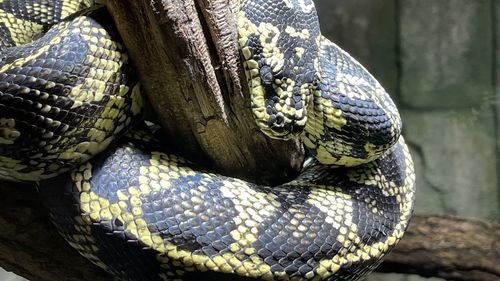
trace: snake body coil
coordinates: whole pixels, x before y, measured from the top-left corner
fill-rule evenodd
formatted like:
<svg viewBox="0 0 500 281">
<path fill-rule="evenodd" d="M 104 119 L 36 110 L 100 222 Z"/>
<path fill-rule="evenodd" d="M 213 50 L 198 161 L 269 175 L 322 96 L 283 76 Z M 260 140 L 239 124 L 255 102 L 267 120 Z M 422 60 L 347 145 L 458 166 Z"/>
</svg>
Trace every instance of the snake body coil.
<svg viewBox="0 0 500 281">
<path fill-rule="evenodd" d="M 103 150 L 118 136 L 130 126 L 141 111 L 141 100 L 137 84 L 126 54 L 115 33 L 110 27 L 109 16 L 102 11 L 93 11 L 94 17 L 78 16 L 55 25 L 40 39 L 18 47 L 8 48 L 2 51 L 0 55 L 0 140 L 0 174 L 4 179 L 25 180 L 39 180 L 52 177 L 88 160 L 94 155 Z M 24 9 L 38 11 L 40 15 L 34 15 L 29 18 L 22 18 L 23 12 L 16 11 L 20 4 L 15 5 L 16 1 L 1 1 L 0 6 L 0 15 L 3 21 L 0 26 L 10 31 L 3 42 L 16 43 L 24 43 L 27 39 L 20 35 L 24 26 L 28 34 L 44 28 L 44 24 L 56 19 L 48 17 L 52 13 L 64 15 L 70 12 L 64 9 L 70 6 L 70 11 L 84 6 L 82 1 L 25 1 Z M 51 13 L 45 5 L 53 2 Z"/>
<path fill-rule="evenodd" d="M 20 41 L 19 23 L 43 29 L 70 6 L 76 10 L 89 5 L 86 1 L 67 0 L 47 1 L 26 0 L 0 1 L 0 31 L 3 35 L 0 57 L 0 177 L 9 180 L 44 180 L 40 191 L 60 232 L 70 244 L 91 261 L 124 280 L 357 280 L 371 271 L 381 262 L 381 258 L 401 239 L 410 219 L 414 202 L 414 174 L 412 160 L 402 137 L 399 115 L 389 96 L 372 76 L 350 56 L 321 35 L 314 5 L 308 0 L 274 1 L 242 0 L 235 5 L 242 59 L 250 91 L 252 111 L 259 127 L 270 137 L 284 139 L 299 135 L 312 156 L 297 179 L 276 187 L 262 186 L 205 171 L 167 151 L 148 132 L 136 129 L 123 134 L 141 114 L 141 102 L 136 80 L 120 42 L 102 9 L 93 9 L 75 14 L 52 26 L 45 36 L 25 45 L 12 47 Z M 26 5 L 32 17 L 18 11 L 19 1 Z M 76 167 L 69 173 L 54 177 L 57 173 Z"/>
</svg>

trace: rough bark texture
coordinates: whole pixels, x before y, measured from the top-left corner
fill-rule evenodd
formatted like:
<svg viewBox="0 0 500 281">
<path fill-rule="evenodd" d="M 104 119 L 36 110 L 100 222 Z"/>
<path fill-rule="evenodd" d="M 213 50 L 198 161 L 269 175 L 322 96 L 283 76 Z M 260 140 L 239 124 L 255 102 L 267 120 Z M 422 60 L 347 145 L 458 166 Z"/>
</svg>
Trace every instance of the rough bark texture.
<svg viewBox="0 0 500 281">
<path fill-rule="evenodd" d="M 111 276 L 92 264 L 71 248 L 57 232 L 49 220 L 49 216 L 45 208 L 41 204 L 35 186 L 1 182 L 0 187 L 0 266 L 6 270 L 11 271 L 32 281 L 45 281 L 54 280 L 81 281 L 90 280 L 97 281 L 112 280 Z"/>
<path fill-rule="evenodd" d="M 384 272 L 395 272 L 416 274 L 426 277 L 438 277 L 449 280 L 489 280 L 493 281 L 500 280 L 500 224 L 492 222 L 455 217 L 423 216 L 414 216 L 408 230 L 401 242 L 377 270 Z"/>
<path fill-rule="evenodd" d="M 235 33 L 229 29 L 234 23 L 227 1 L 221 0 L 178 1 L 141 0 L 108 0 L 109 6 L 140 74 L 146 92 L 171 143 L 190 158 L 214 165 L 224 173 L 265 181 L 279 180 L 295 172 L 300 162 L 300 146 L 295 142 L 282 143 L 270 140 L 262 135 L 255 126 L 246 99 L 241 93 L 241 75 L 235 67 L 238 57 L 235 47 Z M 500 228 L 499 224 L 456 218 L 432 217 L 417 217 L 413 221 L 407 234 L 395 251 L 388 256 L 380 270 L 395 272 L 407 272 L 460 280 L 498 280 L 500 276 Z M 62 240 L 51 225 L 47 214 L 41 205 L 34 186 L 22 186 L 3 182 L 0 186 L 0 266 L 17 273 L 33 281 L 64 280 L 112 280 L 110 276 L 94 266 L 81 257 Z"/>
<path fill-rule="evenodd" d="M 237 35 L 235 31 L 235 20 L 231 10 L 231 2 L 227 0 L 206 1 L 208 0 L 157 1 L 109 0 L 108 6 L 138 71 L 148 98 L 158 117 L 159 122 L 165 130 L 169 143 L 176 148 L 184 156 L 207 165 L 212 165 L 223 173 L 262 182 L 269 182 L 287 177 L 296 173 L 302 160 L 302 148 L 297 141 L 284 142 L 272 140 L 260 132 L 256 125 L 249 107 L 249 99 L 242 94 L 240 73 L 238 69 Z"/>
</svg>

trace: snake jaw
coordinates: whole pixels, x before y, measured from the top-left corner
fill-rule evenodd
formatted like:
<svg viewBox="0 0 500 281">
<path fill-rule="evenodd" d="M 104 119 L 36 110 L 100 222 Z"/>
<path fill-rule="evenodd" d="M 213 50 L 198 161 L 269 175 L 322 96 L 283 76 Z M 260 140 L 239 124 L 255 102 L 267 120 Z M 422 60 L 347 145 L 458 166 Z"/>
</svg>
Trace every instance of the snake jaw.
<svg viewBox="0 0 500 281">
<path fill-rule="evenodd" d="M 258 127 L 267 135 L 272 138 L 279 139 L 287 139 L 291 138 L 304 129 L 306 121 L 306 113 L 305 106 L 310 95 L 310 87 L 302 87 L 301 82 L 291 78 L 296 76 L 286 65 L 284 61 L 276 57 L 263 57 L 263 49 L 256 35 L 249 35 L 248 37 L 240 39 L 240 48 L 246 76 L 249 88 L 252 111 Z"/>
</svg>

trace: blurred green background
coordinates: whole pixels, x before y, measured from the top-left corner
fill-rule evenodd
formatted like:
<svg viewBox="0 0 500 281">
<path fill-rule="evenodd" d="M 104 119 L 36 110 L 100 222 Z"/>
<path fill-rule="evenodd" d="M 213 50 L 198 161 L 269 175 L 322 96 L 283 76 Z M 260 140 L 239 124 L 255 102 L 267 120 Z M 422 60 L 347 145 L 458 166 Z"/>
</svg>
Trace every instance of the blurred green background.
<svg viewBox="0 0 500 281">
<path fill-rule="evenodd" d="M 500 1 L 496 0 L 316 0 L 323 34 L 353 55 L 382 83 L 397 103 L 404 121 L 404 134 L 412 152 L 416 166 L 417 178 L 417 195 L 416 214 L 446 214 L 500 220 L 500 57 L 497 52 L 500 47 Z M 429 280 L 418 277 L 393 274 L 375 274 L 367 280 L 374 281 L 406 281 Z M 0 280 L 24 280 L 0 271 Z"/>
</svg>

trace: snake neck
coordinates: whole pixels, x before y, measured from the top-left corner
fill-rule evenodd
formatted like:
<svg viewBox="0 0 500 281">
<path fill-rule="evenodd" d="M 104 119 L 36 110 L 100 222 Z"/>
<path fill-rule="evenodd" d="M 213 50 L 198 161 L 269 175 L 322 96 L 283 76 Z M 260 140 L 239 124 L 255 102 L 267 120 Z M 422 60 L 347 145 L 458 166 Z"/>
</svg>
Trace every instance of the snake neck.
<svg viewBox="0 0 500 281">
<path fill-rule="evenodd" d="M 387 93 L 375 78 L 351 56 L 326 38 L 322 38 L 320 52 L 319 68 L 317 68 L 318 82 L 308 109 L 307 121 L 302 138 L 305 145 L 321 163 L 331 165 L 354 166 L 372 161 L 387 151 L 398 141 L 401 131 L 401 121 L 396 107 Z"/>
</svg>

